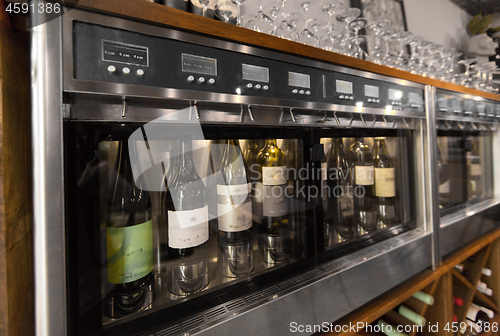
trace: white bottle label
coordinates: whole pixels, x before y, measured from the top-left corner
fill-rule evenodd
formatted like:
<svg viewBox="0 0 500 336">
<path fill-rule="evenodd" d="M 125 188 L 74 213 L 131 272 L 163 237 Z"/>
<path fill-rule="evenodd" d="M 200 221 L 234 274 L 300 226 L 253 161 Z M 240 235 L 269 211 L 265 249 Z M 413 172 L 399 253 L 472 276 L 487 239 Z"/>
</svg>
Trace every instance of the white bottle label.
<svg viewBox="0 0 500 336">
<path fill-rule="evenodd" d="M 357 185 L 373 185 L 374 183 L 374 178 L 373 173 L 374 167 L 372 166 L 355 166 L 355 180 Z"/>
<path fill-rule="evenodd" d="M 188 248 L 198 246 L 205 242 L 209 239 L 208 210 L 208 206 L 194 210 L 182 211 L 168 211 L 168 230 L 169 238 L 168 243 L 170 248 Z"/>
<path fill-rule="evenodd" d="M 238 205 L 226 204 L 218 204 L 218 228 L 220 231 L 231 232 L 237 232 L 246 230 L 252 228 L 252 205 L 251 201 L 248 201 Z"/>
<path fill-rule="evenodd" d="M 263 194 L 263 215 L 269 217 L 274 217 L 283 216 L 288 214 L 288 209 L 286 193 L 286 185 L 282 185 L 278 186 L 263 186 L 262 190 Z"/>
<path fill-rule="evenodd" d="M 251 189 L 251 183 L 247 183 L 249 184 L 231 185 L 217 185 L 217 194 L 220 195 L 226 196 L 235 195 L 242 195 L 250 193 Z"/>
<path fill-rule="evenodd" d="M 439 187 L 439 193 L 442 194 L 446 194 L 450 193 L 450 182 L 449 180 L 444 183 L 442 183 Z"/>
<path fill-rule="evenodd" d="M 473 176 L 481 176 L 482 174 L 482 168 L 480 164 L 472 164 L 468 167 L 470 167 L 470 175 Z"/>
<path fill-rule="evenodd" d="M 287 183 L 287 167 L 285 166 L 278 166 L 276 167 L 262 167 L 262 175 L 263 173 L 262 179 L 263 185 L 271 186 L 282 185 Z"/>
<path fill-rule="evenodd" d="M 109 282 L 115 284 L 122 284 L 131 282 L 140 279 L 145 276 L 153 270 L 153 243 L 152 220 L 142 224 L 126 227 L 108 227 L 106 236 L 107 242 L 107 277 Z"/>
<path fill-rule="evenodd" d="M 395 179 L 394 168 L 375 168 L 375 195 L 378 197 L 395 197 Z"/>
</svg>

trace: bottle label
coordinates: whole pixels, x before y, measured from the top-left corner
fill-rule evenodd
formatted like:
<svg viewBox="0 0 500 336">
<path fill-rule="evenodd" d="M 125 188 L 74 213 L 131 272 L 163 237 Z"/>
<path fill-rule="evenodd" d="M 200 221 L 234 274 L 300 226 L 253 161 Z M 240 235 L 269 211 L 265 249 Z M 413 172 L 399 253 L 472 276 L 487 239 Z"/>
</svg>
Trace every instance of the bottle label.
<svg viewBox="0 0 500 336">
<path fill-rule="evenodd" d="M 137 225 L 126 227 L 108 227 L 106 236 L 107 242 L 107 277 L 109 282 L 115 284 L 122 284 L 131 282 L 140 279 L 150 273 L 153 269 L 153 240 L 152 219 L 150 221 Z"/>
<path fill-rule="evenodd" d="M 285 166 L 278 166 L 276 167 L 262 167 L 262 175 L 263 173 L 262 179 L 263 185 L 272 186 L 282 185 L 287 183 L 287 167 Z"/>
<path fill-rule="evenodd" d="M 395 197 L 395 179 L 394 168 L 375 168 L 375 195 L 378 197 Z"/>
<path fill-rule="evenodd" d="M 168 242 L 170 248 L 189 248 L 198 246 L 207 241 L 209 237 L 208 210 L 208 206 L 194 210 L 182 211 L 168 211 L 168 233 L 169 237 Z"/>
<path fill-rule="evenodd" d="M 242 195 L 250 193 L 251 189 L 251 183 L 247 183 L 249 184 L 231 185 L 217 185 L 217 194 L 220 195 L 226 196 L 235 195 Z"/>
<path fill-rule="evenodd" d="M 469 166 L 470 171 L 470 175 L 473 176 L 481 176 L 482 174 L 482 168 L 480 164 L 472 164 Z"/>
<path fill-rule="evenodd" d="M 373 173 L 374 167 L 372 166 L 355 166 L 355 180 L 357 185 L 373 185 L 374 183 L 374 178 Z"/>
<path fill-rule="evenodd" d="M 286 185 L 274 186 L 268 186 L 264 185 L 262 189 L 263 197 L 263 215 L 269 217 L 274 217 L 283 216 L 288 214 L 288 209 L 286 191 Z"/>
<path fill-rule="evenodd" d="M 344 218 L 353 216 L 354 215 L 354 211 L 353 200 L 348 196 L 344 194 L 339 200 L 340 206 L 342 213 L 342 215 Z"/>
<path fill-rule="evenodd" d="M 220 231 L 231 232 L 237 232 L 246 230 L 252 228 L 252 205 L 251 201 L 247 201 L 238 205 L 226 204 L 218 204 L 218 228 Z"/>
<path fill-rule="evenodd" d="M 450 193 L 450 182 L 449 180 L 444 183 L 440 184 L 439 189 L 439 193 L 442 194 L 446 194 Z"/>
</svg>

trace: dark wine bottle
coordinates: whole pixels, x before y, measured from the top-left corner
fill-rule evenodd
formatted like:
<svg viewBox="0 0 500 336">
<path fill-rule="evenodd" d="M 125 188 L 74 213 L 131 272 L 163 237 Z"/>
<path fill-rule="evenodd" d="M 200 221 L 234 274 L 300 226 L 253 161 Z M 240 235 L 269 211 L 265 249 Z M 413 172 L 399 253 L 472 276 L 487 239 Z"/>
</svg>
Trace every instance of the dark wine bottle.
<svg viewBox="0 0 500 336">
<path fill-rule="evenodd" d="M 349 166 L 344 154 L 343 142 L 342 138 L 334 138 L 332 148 L 327 165 L 328 167 L 329 204 L 328 208 L 335 233 L 335 242 L 341 242 L 355 238 L 357 232 L 354 217 L 354 209 L 352 187 L 349 180 Z"/>
<path fill-rule="evenodd" d="M 134 182 L 130 161 L 128 143 L 125 141 L 118 144 L 117 168 L 109 195 L 107 209 L 105 213 L 107 252 L 107 282 L 106 290 L 110 290 L 105 296 L 103 308 L 104 314 L 109 317 L 116 318 L 122 317 L 149 308 L 154 298 L 153 253 L 153 236 L 149 194 Z"/>
<path fill-rule="evenodd" d="M 374 176 L 373 172 L 374 168 L 373 158 L 371 150 L 365 142 L 363 138 L 359 138 L 350 148 L 350 158 L 351 166 L 354 170 L 353 180 L 354 184 L 353 196 L 354 204 L 354 208 L 356 223 L 360 225 L 360 229 L 361 233 L 369 233 L 377 230 L 376 215 L 373 205 L 373 198 Z"/>
<path fill-rule="evenodd" d="M 288 213 L 288 209 L 286 189 L 288 183 L 287 178 L 287 172 L 286 159 L 284 151 L 278 147 L 275 139 L 267 139 L 265 145 L 260 151 L 257 157 L 257 163 L 260 168 L 260 178 L 256 190 L 256 198 L 262 202 L 261 212 L 256 216 L 261 218 L 258 228 L 259 234 L 259 248 L 263 262 L 269 265 L 279 264 L 287 261 L 289 248 Z"/>
<path fill-rule="evenodd" d="M 253 242 L 251 229 L 252 227 L 252 205 L 250 197 L 251 186 L 249 182 L 248 170 L 242 156 L 238 140 L 228 140 L 222 158 L 217 183 L 218 217 L 218 270 L 223 276 L 230 277 L 240 277 L 253 271 Z"/>
<path fill-rule="evenodd" d="M 394 167 L 389 157 L 389 154 L 386 146 L 384 137 L 377 137 L 375 140 L 373 153 L 374 169 L 375 176 L 374 181 L 375 196 L 377 203 L 377 227 L 381 228 L 393 225 L 397 223 L 397 219 L 394 202 L 396 194 L 395 185 L 395 174 Z"/>
<path fill-rule="evenodd" d="M 180 153 L 177 162 L 177 173 L 168 186 L 167 208 L 168 214 L 168 255 L 169 263 L 167 273 L 167 288 L 173 295 L 187 295 L 201 290 L 209 284 L 208 267 L 207 242 L 209 238 L 208 208 L 205 185 L 195 169 L 192 156 L 191 141 L 180 141 Z"/>
<path fill-rule="evenodd" d="M 465 276 L 469 276 L 470 274 L 470 272 L 466 269 L 465 268 L 463 264 L 458 264 L 456 265 L 455 266 L 455 270 L 461 274 Z"/>
</svg>

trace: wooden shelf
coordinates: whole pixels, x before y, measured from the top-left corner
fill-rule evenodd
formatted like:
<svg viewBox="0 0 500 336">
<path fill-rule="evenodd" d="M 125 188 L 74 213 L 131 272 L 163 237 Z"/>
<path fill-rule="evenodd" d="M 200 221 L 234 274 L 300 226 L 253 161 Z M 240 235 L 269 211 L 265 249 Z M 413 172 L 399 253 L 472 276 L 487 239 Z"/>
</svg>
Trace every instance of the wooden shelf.
<svg viewBox="0 0 500 336">
<path fill-rule="evenodd" d="M 340 326 L 354 324 L 358 322 L 369 323 L 376 321 L 399 305 L 403 304 L 426 318 L 429 324 L 434 325 L 438 322 L 442 326 L 453 321 L 453 295 L 460 296 L 464 302 L 464 307 L 461 311 L 458 322 L 465 320 L 466 311 L 473 299 L 498 312 L 498 300 L 500 289 L 498 275 L 500 275 L 500 227 L 472 242 L 467 246 L 448 257 L 442 264 L 433 271 L 427 270 L 423 272 L 347 315 L 333 323 Z M 485 265 L 493 270 L 493 275 L 487 284 L 493 288 L 494 296 L 489 298 L 476 290 L 471 281 L 476 282 L 481 275 L 481 270 Z M 472 255 L 476 257 L 475 265 L 472 269 L 471 276 L 468 280 L 454 269 L 455 265 L 463 262 Z M 411 296 L 418 291 L 423 291 L 434 296 L 435 302 L 434 306 L 428 306 Z M 334 332 L 321 334 L 322 335 L 335 336 L 339 335 L 344 336 L 356 335 L 356 332 Z M 440 328 L 439 333 L 432 333 L 425 329 L 423 335 L 453 335 Z M 392 311 L 388 316 L 393 316 Z M 415 336 L 413 332 L 410 336 Z M 356 331 L 361 335 L 365 335 Z"/>
<path fill-rule="evenodd" d="M 330 63 L 401 79 L 445 89 L 469 94 L 500 101 L 500 95 L 481 91 L 437 80 L 354 58 L 295 42 L 286 40 L 204 17 L 199 16 L 155 3 L 139 0 L 108 0 L 104 1 L 88 0 L 62 0 L 61 2 L 65 5 L 96 12 L 172 28 L 185 31 L 271 50 L 283 52 Z"/>
</svg>

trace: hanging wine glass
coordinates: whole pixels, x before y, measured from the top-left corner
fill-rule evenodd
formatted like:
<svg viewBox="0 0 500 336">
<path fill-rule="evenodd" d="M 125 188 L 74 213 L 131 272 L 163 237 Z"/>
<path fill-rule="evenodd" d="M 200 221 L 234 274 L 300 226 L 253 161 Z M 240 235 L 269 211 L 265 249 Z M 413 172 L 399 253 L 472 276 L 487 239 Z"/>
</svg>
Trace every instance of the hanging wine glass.
<svg viewBox="0 0 500 336">
<path fill-rule="evenodd" d="M 329 51 L 340 53 L 341 35 L 344 30 L 343 26 L 336 22 L 332 25 L 324 26 L 325 35 L 321 42 L 322 48 Z"/>
<path fill-rule="evenodd" d="M 227 23 L 229 23 L 231 19 L 235 19 L 237 16 L 237 5 L 231 0 L 218 0 L 216 5 L 215 6 L 215 15 L 222 20 Z"/>
<path fill-rule="evenodd" d="M 382 63 L 387 66 L 392 67 L 394 67 L 396 61 L 394 56 L 392 55 L 391 50 L 391 41 L 393 40 L 396 33 L 396 28 L 392 27 L 386 29 L 381 32 L 381 36 L 383 40 L 384 44 L 384 49 Z"/>
<path fill-rule="evenodd" d="M 369 60 L 374 63 L 382 64 L 383 58 L 382 43 L 382 39 L 381 35 L 384 30 L 388 28 L 392 23 L 388 20 L 384 19 L 372 23 L 366 28 L 374 32 L 374 45 L 371 49 L 369 53 Z"/>
<path fill-rule="evenodd" d="M 321 42 L 326 36 L 328 34 L 326 30 L 323 28 L 327 27 L 328 23 L 326 20 L 319 18 L 316 17 L 311 19 L 308 22 L 309 29 L 314 35 L 318 40 L 319 43 L 319 47 L 322 47 Z"/>
<path fill-rule="evenodd" d="M 319 3 L 319 11 L 323 13 L 324 14 L 328 15 L 329 27 L 330 32 L 333 31 L 334 21 L 334 16 L 342 9 L 344 5 L 344 1 L 342 0 L 330 0 L 328 1 Z"/>
<path fill-rule="evenodd" d="M 366 58 L 366 54 L 363 49 L 362 51 L 361 44 L 366 41 L 364 37 L 361 39 L 359 35 L 359 31 L 364 28 L 365 28 L 367 24 L 367 20 L 364 18 L 358 18 L 350 22 L 349 26 L 354 32 L 354 36 L 352 39 L 351 56 L 357 58 L 364 59 Z"/>
<path fill-rule="evenodd" d="M 338 13 L 336 17 L 338 21 L 343 22 L 344 26 L 344 33 L 342 38 L 341 47 L 341 52 L 349 56 L 349 49 L 351 38 L 352 38 L 349 24 L 356 19 L 361 15 L 361 10 L 357 8 L 349 8 L 343 10 Z"/>
<path fill-rule="evenodd" d="M 191 2 L 195 7 L 202 8 L 202 15 L 206 17 L 207 11 L 209 9 L 213 10 L 217 1 L 218 0 L 190 0 Z"/>
<path fill-rule="evenodd" d="M 294 4 L 296 8 L 301 8 L 303 11 L 303 30 L 299 34 L 299 41 L 302 43 L 317 47 L 319 47 L 319 39 L 315 36 L 313 32 L 308 29 L 308 21 L 307 14 L 310 7 L 312 3 L 312 0 L 295 0 Z"/>
<path fill-rule="evenodd" d="M 467 59 L 461 60 L 457 63 L 465 66 L 465 71 L 464 73 L 460 75 L 459 82 L 461 85 L 469 87 L 471 86 L 472 80 L 470 72 L 471 65 L 477 61 L 476 57 L 472 59 Z"/>
<path fill-rule="evenodd" d="M 258 10 L 256 14 L 247 22 L 246 27 L 247 28 L 260 32 L 268 34 L 273 34 L 276 28 L 273 20 L 267 15 L 263 11 L 262 0 L 258 0 Z"/>
<path fill-rule="evenodd" d="M 420 60 L 420 52 L 419 54 L 420 47 L 423 42 L 423 38 L 416 36 L 412 36 L 410 39 L 409 43 L 411 51 L 410 59 L 409 60 L 408 65 L 408 69 L 411 73 L 416 74 L 420 73 L 421 69 L 420 68 L 421 61 Z"/>
<path fill-rule="evenodd" d="M 232 0 L 232 1 L 237 7 L 237 25 L 241 27 L 242 25 L 241 9 L 241 5 L 245 2 L 247 1 L 245 0 Z"/>
<path fill-rule="evenodd" d="M 287 6 L 287 0 L 282 0 L 280 12 L 278 18 L 274 21 L 278 23 L 277 24 L 275 35 L 281 38 L 289 40 L 299 42 L 299 35 L 294 25 L 290 21 L 290 19 L 293 19 L 293 16 L 287 12 L 288 7 Z"/>
</svg>

